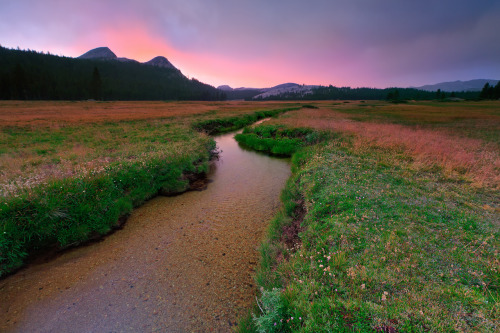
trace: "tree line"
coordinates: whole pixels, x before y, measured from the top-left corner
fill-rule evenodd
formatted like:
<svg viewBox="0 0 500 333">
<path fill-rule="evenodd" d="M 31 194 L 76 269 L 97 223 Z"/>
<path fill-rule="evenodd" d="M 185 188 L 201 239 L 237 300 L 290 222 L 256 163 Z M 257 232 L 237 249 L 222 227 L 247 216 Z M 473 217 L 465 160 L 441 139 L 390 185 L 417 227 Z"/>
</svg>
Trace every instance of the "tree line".
<svg viewBox="0 0 500 333">
<path fill-rule="evenodd" d="M 463 92 L 443 92 L 439 90 L 435 92 L 420 90 L 412 88 L 387 88 L 383 89 L 373 88 L 362 88 L 336 87 L 331 85 L 327 87 L 323 86 L 312 88 L 310 93 L 294 92 L 286 92 L 279 95 L 275 95 L 265 98 L 257 98 L 264 100 L 388 100 L 398 102 L 409 100 L 431 100 L 435 99 L 442 100 L 448 98 L 479 99 L 479 92 L 473 92 L 469 91 Z"/>
<path fill-rule="evenodd" d="M 134 62 L 122 62 L 115 60 L 98 60 L 63 57 L 31 51 L 8 49 L 0 46 L 0 99 L 41 100 L 80 100 L 85 99 L 108 100 L 225 100 L 226 96 L 224 92 L 194 79 L 188 79 L 177 69 L 157 67 Z"/>
<path fill-rule="evenodd" d="M 480 94 L 480 98 L 483 99 L 500 99 L 500 81 L 494 86 L 493 86 L 488 83 L 485 84 Z"/>
</svg>

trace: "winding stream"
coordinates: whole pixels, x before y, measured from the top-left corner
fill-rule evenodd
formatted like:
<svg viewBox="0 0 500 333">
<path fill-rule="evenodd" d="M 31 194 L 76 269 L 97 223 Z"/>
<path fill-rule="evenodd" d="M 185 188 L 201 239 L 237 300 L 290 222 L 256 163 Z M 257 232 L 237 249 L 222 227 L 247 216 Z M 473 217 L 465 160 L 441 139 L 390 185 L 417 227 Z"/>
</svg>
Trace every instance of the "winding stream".
<svg viewBox="0 0 500 333">
<path fill-rule="evenodd" d="M 231 134 L 215 137 L 222 154 L 209 178 L 211 182 L 206 190 L 188 192 L 176 197 L 157 197 L 134 211 L 124 229 L 106 237 L 103 241 L 68 251 L 49 262 L 34 264 L 5 279 L 0 281 L 0 331 L 19 332 L 139 332 L 229 331 L 239 317 L 248 311 L 252 303 L 255 288 L 252 276 L 258 261 L 257 248 L 264 235 L 265 227 L 280 205 L 279 194 L 290 174 L 288 162 L 241 149 Z"/>
</svg>

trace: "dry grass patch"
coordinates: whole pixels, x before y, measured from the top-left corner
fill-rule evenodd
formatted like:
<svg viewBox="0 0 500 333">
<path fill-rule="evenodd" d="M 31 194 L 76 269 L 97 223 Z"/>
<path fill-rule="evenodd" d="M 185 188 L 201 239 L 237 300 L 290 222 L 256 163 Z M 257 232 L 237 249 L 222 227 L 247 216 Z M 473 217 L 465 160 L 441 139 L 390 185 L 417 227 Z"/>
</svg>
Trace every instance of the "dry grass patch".
<svg viewBox="0 0 500 333">
<path fill-rule="evenodd" d="M 240 101 L 222 102 L 172 102 L 150 101 L 125 101 L 111 102 L 77 101 L 0 101 L 0 127 L 11 126 L 18 126 L 27 127 L 49 126 L 56 129 L 62 126 L 73 125 L 78 125 L 82 123 L 91 123 L 130 120 L 156 119 L 199 115 L 215 112 L 220 115 L 227 116 L 232 116 L 255 111 L 261 109 L 270 109 L 286 107 L 286 105 L 297 105 L 293 102 L 265 102 L 261 103 Z"/>
</svg>

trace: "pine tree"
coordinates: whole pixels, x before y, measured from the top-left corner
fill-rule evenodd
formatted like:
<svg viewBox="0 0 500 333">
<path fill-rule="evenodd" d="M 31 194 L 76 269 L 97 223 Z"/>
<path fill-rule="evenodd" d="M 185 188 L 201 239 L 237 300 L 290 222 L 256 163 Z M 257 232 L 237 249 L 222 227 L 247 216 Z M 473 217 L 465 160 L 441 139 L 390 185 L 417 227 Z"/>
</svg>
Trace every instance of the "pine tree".
<svg viewBox="0 0 500 333">
<path fill-rule="evenodd" d="M 13 99 L 26 99 L 26 95 L 27 83 L 26 74 L 22 66 L 18 63 L 17 63 L 12 75 L 13 75 L 14 90 L 13 93 Z"/>
<path fill-rule="evenodd" d="M 442 98 L 441 89 L 438 89 L 436 92 L 436 99 L 440 99 Z"/>
<path fill-rule="evenodd" d="M 94 68 L 90 85 L 90 89 L 92 96 L 92 98 L 96 100 L 100 100 L 102 96 L 101 97 L 102 91 L 102 83 L 99 72 L 96 66 Z"/>
<path fill-rule="evenodd" d="M 487 82 L 484 86 L 480 94 L 480 98 L 483 99 L 492 99 L 494 98 L 493 93 L 494 95 L 494 88 Z"/>
<path fill-rule="evenodd" d="M 500 80 L 495 86 L 493 89 L 493 94 L 492 98 L 495 99 L 500 99 Z"/>
<path fill-rule="evenodd" d="M 394 100 L 399 101 L 400 99 L 400 94 L 398 89 L 396 89 L 394 93 Z"/>
</svg>

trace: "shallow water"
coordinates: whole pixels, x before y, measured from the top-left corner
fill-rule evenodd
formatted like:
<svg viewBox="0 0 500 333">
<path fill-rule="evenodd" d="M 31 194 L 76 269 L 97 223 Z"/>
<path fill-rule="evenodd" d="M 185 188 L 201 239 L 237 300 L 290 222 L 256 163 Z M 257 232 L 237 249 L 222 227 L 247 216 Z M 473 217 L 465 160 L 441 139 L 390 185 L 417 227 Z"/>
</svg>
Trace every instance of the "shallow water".
<svg viewBox="0 0 500 333">
<path fill-rule="evenodd" d="M 182 332 L 187 331 L 229 331 L 239 317 L 251 307 L 255 292 L 252 276 L 258 261 L 257 247 L 262 239 L 268 222 L 279 207 L 279 194 L 290 174 L 288 161 L 269 157 L 241 149 L 229 133 L 216 138 L 222 153 L 209 177 L 211 181 L 206 190 L 189 192 L 175 197 L 157 197 L 134 211 L 124 229 L 106 237 L 103 241 L 66 252 L 46 263 L 33 264 L 0 282 L 0 331 L 25 332 L 123 332 L 154 331 Z"/>
</svg>

